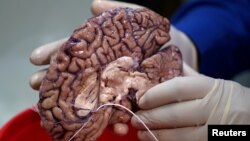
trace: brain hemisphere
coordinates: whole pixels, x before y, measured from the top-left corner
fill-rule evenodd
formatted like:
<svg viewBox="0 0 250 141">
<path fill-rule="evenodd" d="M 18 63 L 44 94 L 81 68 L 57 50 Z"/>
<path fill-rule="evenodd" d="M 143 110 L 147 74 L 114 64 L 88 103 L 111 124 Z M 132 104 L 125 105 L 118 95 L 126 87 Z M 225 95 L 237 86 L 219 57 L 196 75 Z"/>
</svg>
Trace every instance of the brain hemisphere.
<svg viewBox="0 0 250 141">
<path fill-rule="evenodd" d="M 41 125 L 52 135 L 55 140 L 67 140 L 72 137 L 77 130 L 84 124 L 84 128 L 75 136 L 74 140 L 85 140 L 98 138 L 108 124 L 113 124 L 119 122 L 125 123 L 129 121 L 131 116 L 121 109 L 113 107 L 106 107 L 98 111 L 94 110 L 104 103 L 114 103 L 123 105 L 134 110 L 138 108 L 136 103 L 146 90 L 157 84 L 172 78 L 181 74 L 182 69 L 181 56 L 179 50 L 173 46 L 169 47 L 158 52 L 159 48 L 169 40 L 169 23 L 166 19 L 147 9 L 140 9 L 118 8 L 103 13 L 95 17 L 89 19 L 72 33 L 72 35 L 66 43 L 62 45 L 56 54 L 51 60 L 50 66 L 40 88 L 40 98 L 38 105 L 41 118 Z"/>
</svg>

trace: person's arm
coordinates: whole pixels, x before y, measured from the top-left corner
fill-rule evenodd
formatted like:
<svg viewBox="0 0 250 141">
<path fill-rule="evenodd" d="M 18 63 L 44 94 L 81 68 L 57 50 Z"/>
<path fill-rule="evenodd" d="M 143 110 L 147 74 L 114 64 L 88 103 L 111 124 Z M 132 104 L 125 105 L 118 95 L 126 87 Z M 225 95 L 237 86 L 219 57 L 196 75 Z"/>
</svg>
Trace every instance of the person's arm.
<svg viewBox="0 0 250 141">
<path fill-rule="evenodd" d="M 195 0 L 184 6 L 175 14 L 171 20 L 171 22 L 176 28 L 185 33 L 189 36 L 196 46 L 198 51 L 199 57 L 200 72 L 209 76 L 222 78 L 226 79 L 230 79 L 233 75 L 250 67 L 250 54 L 250 15 L 249 11 L 250 7 L 250 0 L 225 0 L 221 1 L 217 0 Z"/>
</svg>

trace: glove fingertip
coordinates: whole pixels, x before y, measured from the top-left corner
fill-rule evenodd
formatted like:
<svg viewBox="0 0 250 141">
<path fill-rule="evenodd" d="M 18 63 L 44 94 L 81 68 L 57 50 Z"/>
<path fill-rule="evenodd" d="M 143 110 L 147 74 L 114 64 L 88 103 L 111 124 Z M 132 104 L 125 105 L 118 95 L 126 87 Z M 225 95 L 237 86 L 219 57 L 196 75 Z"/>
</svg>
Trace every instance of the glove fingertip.
<svg viewBox="0 0 250 141">
<path fill-rule="evenodd" d="M 36 49 L 31 53 L 30 58 L 30 62 L 35 65 L 39 66 L 41 65 L 45 65 L 49 63 L 49 58 L 48 60 L 49 56 L 48 56 L 49 54 L 48 53 L 40 49 L 42 48 L 40 47 Z"/>
<path fill-rule="evenodd" d="M 39 90 L 41 84 L 44 77 L 45 77 L 46 71 L 47 70 L 42 70 L 40 71 L 39 71 L 33 74 L 30 79 L 29 82 L 30 86 L 35 90 Z"/>
<path fill-rule="evenodd" d="M 151 103 L 152 97 L 150 96 L 151 94 L 150 95 L 151 91 L 150 89 L 144 93 L 139 99 L 138 101 L 138 105 L 140 108 L 146 110 L 144 109 L 148 109 L 152 108 L 152 104 Z"/>
<path fill-rule="evenodd" d="M 142 109 L 145 109 L 146 108 L 145 99 L 143 95 L 139 100 L 138 102 L 138 106 Z"/>
<path fill-rule="evenodd" d="M 117 1 L 101 0 L 94 0 L 91 7 L 91 10 L 94 15 L 97 15 L 105 11 L 113 8 L 124 7 L 135 8 L 133 9 L 138 8 L 143 8 L 143 6 L 138 5 L 130 3 L 123 2 Z"/>
<path fill-rule="evenodd" d="M 35 90 L 39 90 L 40 85 L 39 85 L 35 82 L 34 78 L 30 78 L 29 83 L 30 87 Z"/>
<path fill-rule="evenodd" d="M 126 135 L 127 133 L 128 135 L 128 129 L 129 131 L 128 125 L 127 125 L 123 123 L 117 123 L 113 125 L 113 129 L 116 134 L 122 136 Z"/>
<path fill-rule="evenodd" d="M 37 49 L 36 49 L 31 53 L 30 58 L 30 62 L 35 65 L 40 65 L 41 64 L 39 60 L 41 59 L 39 59 L 40 51 Z"/>
</svg>

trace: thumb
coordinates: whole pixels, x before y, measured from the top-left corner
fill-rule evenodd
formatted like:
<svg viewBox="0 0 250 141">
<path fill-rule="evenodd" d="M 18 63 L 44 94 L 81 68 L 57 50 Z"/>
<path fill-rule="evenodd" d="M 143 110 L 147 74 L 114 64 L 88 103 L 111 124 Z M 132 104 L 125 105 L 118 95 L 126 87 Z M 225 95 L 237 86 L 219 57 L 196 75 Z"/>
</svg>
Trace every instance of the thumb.
<svg viewBox="0 0 250 141">
<path fill-rule="evenodd" d="M 104 0 L 94 0 L 92 4 L 91 10 L 94 15 L 97 15 L 101 13 L 110 9 L 121 7 L 124 7 L 135 8 L 133 9 L 138 8 L 142 8 L 142 6 L 130 3 L 120 2 L 116 1 Z"/>
<path fill-rule="evenodd" d="M 186 76 L 195 76 L 199 75 L 199 73 L 193 69 L 188 65 L 184 62 L 183 63 L 183 75 Z"/>
</svg>

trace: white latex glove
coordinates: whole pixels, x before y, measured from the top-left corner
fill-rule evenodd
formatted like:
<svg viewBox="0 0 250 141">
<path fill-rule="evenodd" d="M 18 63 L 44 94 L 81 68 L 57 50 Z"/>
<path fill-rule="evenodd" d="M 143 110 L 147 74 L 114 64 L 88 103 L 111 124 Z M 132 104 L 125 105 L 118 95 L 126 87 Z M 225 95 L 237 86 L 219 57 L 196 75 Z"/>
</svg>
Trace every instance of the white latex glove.
<svg viewBox="0 0 250 141">
<path fill-rule="evenodd" d="M 190 68 L 184 64 L 184 72 L 186 76 L 173 78 L 173 79 L 157 85 L 146 92 L 139 101 L 139 105 L 143 110 L 136 113 L 149 127 L 160 141 L 207 141 L 207 124 L 250 124 L 250 89 L 242 86 L 235 82 L 219 79 L 215 79 L 196 73 Z M 137 120 L 134 116 L 132 119 L 132 125 L 139 129 L 138 136 L 143 141 L 153 140 L 151 136 Z"/>
</svg>

